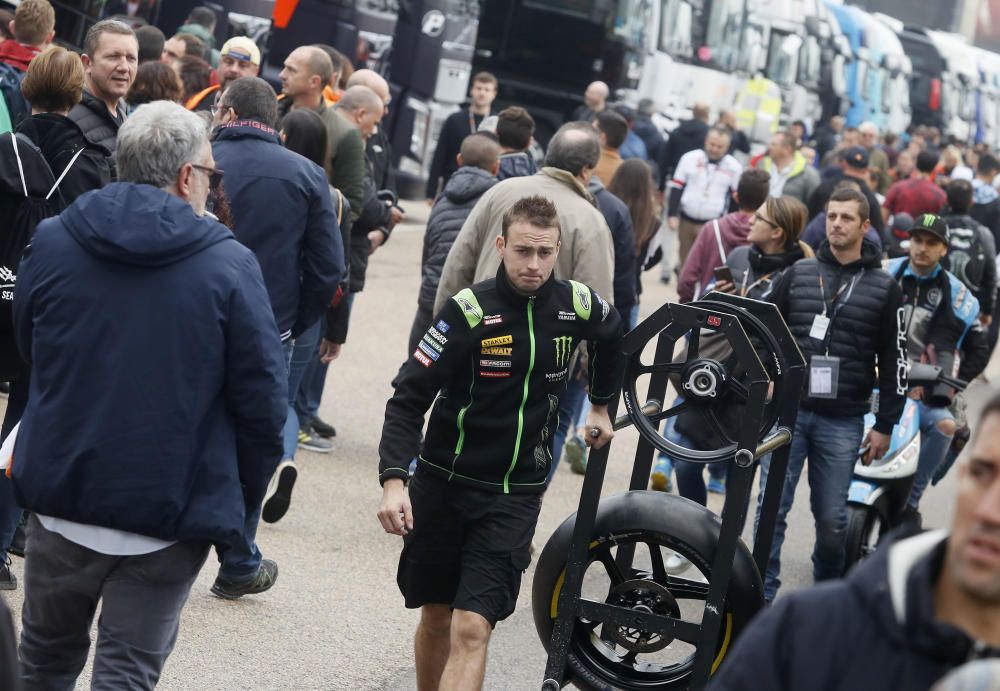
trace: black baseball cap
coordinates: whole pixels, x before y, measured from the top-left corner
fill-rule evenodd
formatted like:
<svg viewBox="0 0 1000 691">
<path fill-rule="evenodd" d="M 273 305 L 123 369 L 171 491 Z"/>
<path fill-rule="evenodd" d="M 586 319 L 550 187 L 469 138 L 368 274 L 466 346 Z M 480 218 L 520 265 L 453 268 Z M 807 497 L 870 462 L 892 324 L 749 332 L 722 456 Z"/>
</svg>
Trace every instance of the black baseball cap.
<svg viewBox="0 0 1000 691">
<path fill-rule="evenodd" d="M 949 230 L 947 225 L 943 219 L 937 215 L 927 213 L 919 216 L 914 219 L 914 223 L 908 232 L 911 236 L 915 233 L 920 232 L 927 233 L 935 236 L 947 245 L 949 238 Z"/>
<path fill-rule="evenodd" d="M 869 156 L 867 150 L 862 147 L 851 147 L 842 152 L 842 158 L 850 167 L 860 169 L 867 169 L 869 164 Z"/>
</svg>

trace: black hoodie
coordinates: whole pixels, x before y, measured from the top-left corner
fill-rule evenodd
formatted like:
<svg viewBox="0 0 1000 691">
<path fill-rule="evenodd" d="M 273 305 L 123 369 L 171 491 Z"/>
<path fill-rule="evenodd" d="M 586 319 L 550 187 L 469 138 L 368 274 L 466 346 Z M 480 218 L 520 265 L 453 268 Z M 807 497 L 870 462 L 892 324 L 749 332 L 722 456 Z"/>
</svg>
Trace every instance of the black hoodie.
<svg viewBox="0 0 1000 691">
<path fill-rule="evenodd" d="M 943 562 L 946 545 L 944 530 L 921 534 L 884 545 L 852 571 L 846 580 L 828 582 L 780 598 L 772 608 L 761 613 L 741 636 L 708 686 L 706 691 L 856 691 L 864 689 L 898 689 L 908 691 L 928 691 L 944 674 L 972 659 L 1000 656 L 1000 651 L 970 638 L 964 631 L 934 618 L 933 591 Z"/>
<path fill-rule="evenodd" d="M 111 181 L 111 171 L 109 161 L 112 152 L 102 146 L 89 141 L 78 124 L 66 116 L 53 113 L 43 113 L 26 118 L 16 130 L 30 139 L 37 146 L 48 163 L 57 180 L 70 165 L 69 169 L 59 185 L 59 190 L 66 204 L 70 204 L 83 193 L 103 187 Z"/>
<path fill-rule="evenodd" d="M 681 123 L 671 132 L 668 140 L 661 150 L 662 154 L 660 165 L 661 178 L 659 188 L 664 190 L 667 179 L 673 172 L 682 156 L 686 153 L 703 147 L 709 130 L 708 124 L 700 120 L 692 119 Z"/>
</svg>

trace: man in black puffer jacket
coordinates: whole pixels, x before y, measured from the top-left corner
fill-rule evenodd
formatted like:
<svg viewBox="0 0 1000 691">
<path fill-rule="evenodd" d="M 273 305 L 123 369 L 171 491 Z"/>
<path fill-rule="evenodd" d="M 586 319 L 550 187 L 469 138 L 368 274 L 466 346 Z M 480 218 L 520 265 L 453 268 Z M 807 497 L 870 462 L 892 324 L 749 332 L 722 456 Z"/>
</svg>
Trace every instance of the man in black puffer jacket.
<svg viewBox="0 0 1000 691">
<path fill-rule="evenodd" d="M 491 137 L 478 133 L 467 136 L 463 141 L 458 159 L 459 169 L 449 178 L 430 215 L 424 237 L 421 270 L 421 282 L 418 300 L 418 306 L 408 341 L 408 353 L 412 353 L 432 322 L 434 304 L 442 269 L 450 249 L 468 216 L 481 196 L 498 182 L 496 176 L 499 164 L 500 147 Z"/>
<path fill-rule="evenodd" d="M 707 687 L 709 691 L 772 691 L 884 689 L 929 690 L 952 669 L 974 659 L 1000 657 L 1000 470 L 1000 397 L 995 397 L 984 406 L 967 459 L 959 465 L 954 515 L 950 531 L 925 532 L 911 537 L 898 533 L 852 571 L 848 578 L 792 593 L 758 616 L 742 634 Z"/>
<path fill-rule="evenodd" d="M 901 413 L 907 391 L 907 364 L 899 285 L 881 266 L 880 250 L 863 238 L 870 224 L 867 198 L 855 189 L 845 188 L 834 192 L 827 207 L 827 241 L 822 244 L 816 258 L 799 261 L 786 270 L 773 290 L 771 301 L 778 306 L 809 365 L 809 382 L 800 404 L 764 588 L 765 600 L 772 601 L 779 587 L 780 554 L 795 489 L 808 456 L 811 503 L 817 530 L 812 572 L 816 581 L 840 577 L 844 569 L 847 495 L 864 430 L 864 416 L 868 412 L 873 388 L 877 385 L 880 392 L 876 421 L 868 436 L 869 448 L 865 462 L 882 457 L 889 448 L 890 434 Z M 762 461 L 762 488 L 766 482 L 769 463 Z"/>
<path fill-rule="evenodd" d="M 128 117 L 124 99 L 135 78 L 138 64 L 138 42 L 132 29 L 122 22 L 115 20 L 104 20 L 97 23 L 88 31 L 84 42 L 82 58 L 86 73 L 86 83 L 81 103 L 73 108 L 68 116 L 80 127 L 87 139 L 111 152 L 110 160 L 112 179 L 116 179 L 114 160 L 118 130 Z"/>
<path fill-rule="evenodd" d="M 995 239 L 991 231 L 969 214 L 973 201 L 973 185 L 965 180 L 952 180 L 946 189 L 948 200 L 948 212 L 941 216 L 948 229 L 948 252 L 941 265 L 956 276 L 973 294 L 979 302 L 979 320 L 985 328 L 992 320 L 997 283 Z"/>
</svg>

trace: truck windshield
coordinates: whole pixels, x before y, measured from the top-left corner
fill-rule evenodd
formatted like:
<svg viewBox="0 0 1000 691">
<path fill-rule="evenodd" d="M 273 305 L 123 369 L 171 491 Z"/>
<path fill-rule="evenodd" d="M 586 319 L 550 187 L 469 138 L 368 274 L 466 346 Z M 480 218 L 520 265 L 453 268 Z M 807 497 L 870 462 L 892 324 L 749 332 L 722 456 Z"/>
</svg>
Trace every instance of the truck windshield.
<svg viewBox="0 0 1000 691">
<path fill-rule="evenodd" d="M 769 79 L 782 86 L 790 86 L 794 83 L 797 70 L 799 55 L 799 50 L 802 44 L 802 39 L 795 35 L 777 31 L 773 31 L 769 45 L 766 75 Z"/>
<path fill-rule="evenodd" d="M 714 61 L 720 69 L 736 69 L 739 61 L 746 6 L 746 0 L 714 0 L 710 5 L 705 45 L 710 49 Z"/>
<path fill-rule="evenodd" d="M 673 56 L 691 57 L 693 53 L 692 40 L 693 16 L 693 9 L 690 3 L 685 0 L 663 0 L 661 7 L 661 16 L 658 49 Z"/>
</svg>

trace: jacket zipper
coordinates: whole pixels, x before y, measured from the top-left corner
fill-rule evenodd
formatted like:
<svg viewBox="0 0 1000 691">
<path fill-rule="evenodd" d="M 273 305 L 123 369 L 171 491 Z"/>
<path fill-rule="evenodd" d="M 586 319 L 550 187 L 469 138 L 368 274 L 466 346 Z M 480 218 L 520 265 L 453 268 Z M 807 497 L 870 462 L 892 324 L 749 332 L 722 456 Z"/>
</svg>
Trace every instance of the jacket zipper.
<svg viewBox="0 0 1000 691">
<path fill-rule="evenodd" d="M 467 404 L 461 408 L 457 417 L 457 425 L 459 434 L 453 458 L 451 475 L 449 476 L 449 480 L 453 477 L 455 473 L 454 469 L 459 455 L 460 455 L 464 446 L 464 438 L 465 434 L 464 425 L 464 420 L 467 412 L 473 403 L 473 391 L 475 383 L 475 365 L 473 361 L 473 368 L 469 390 L 469 400 Z"/>
<path fill-rule="evenodd" d="M 523 431 L 524 417 L 524 409 L 529 391 L 529 383 L 533 369 L 535 357 L 535 340 L 533 326 L 533 308 L 535 297 L 531 296 L 528 301 L 527 310 L 529 341 L 530 346 L 529 353 L 529 367 L 524 379 L 523 387 L 522 400 L 518 410 L 518 423 L 513 456 L 510 466 L 504 477 L 503 490 L 505 494 L 510 494 L 509 479 L 516 466 L 519 454 Z"/>
</svg>

